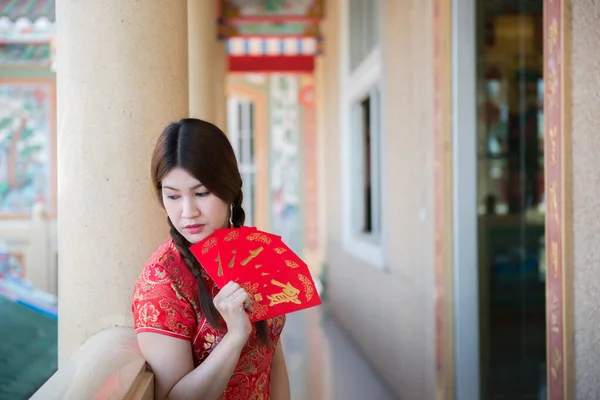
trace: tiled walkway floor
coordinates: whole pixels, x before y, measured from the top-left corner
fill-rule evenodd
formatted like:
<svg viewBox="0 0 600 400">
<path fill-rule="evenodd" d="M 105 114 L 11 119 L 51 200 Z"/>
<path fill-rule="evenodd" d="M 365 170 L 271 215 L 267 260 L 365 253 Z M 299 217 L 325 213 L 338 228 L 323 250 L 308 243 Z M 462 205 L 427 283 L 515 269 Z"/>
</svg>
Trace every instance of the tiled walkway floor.
<svg viewBox="0 0 600 400">
<path fill-rule="evenodd" d="M 21 400 L 26 399 L 53 374 L 57 367 L 57 322 L 22 305 L 14 303 L 0 296 L 0 400 Z"/>
<path fill-rule="evenodd" d="M 291 382 L 292 400 L 392 400 L 397 399 L 386 386 L 380 377 L 376 374 L 333 319 L 328 316 L 324 307 L 289 314 L 282 340 Z"/>
</svg>

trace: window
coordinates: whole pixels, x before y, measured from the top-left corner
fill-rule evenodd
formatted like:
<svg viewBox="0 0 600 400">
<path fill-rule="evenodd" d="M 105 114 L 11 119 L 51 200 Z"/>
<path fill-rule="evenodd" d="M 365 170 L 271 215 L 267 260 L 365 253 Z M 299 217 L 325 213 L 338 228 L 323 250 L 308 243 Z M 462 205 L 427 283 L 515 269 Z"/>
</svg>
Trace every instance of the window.
<svg viewBox="0 0 600 400">
<path fill-rule="evenodd" d="M 238 164 L 243 182 L 243 189 L 244 197 L 242 205 L 246 214 L 246 218 L 245 225 L 254 226 L 254 203 L 255 181 L 254 139 L 254 108 L 251 101 L 245 99 L 234 97 L 228 99 L 228 125 L 230 128 L 230 140 L 238 161 Z"/>
<path fill-rule="evenodd" d="M 379 40 L 378 27 L 378 0 L 349 0 L 349 11 L 350 15 L 348 23 L 349 33 L 349 64 L 351 70 L 355 70 L 360 64 L 378 44 Z"/>
<path fill-rule="evenodd" d="M 382 226 L 382 212 L 381 175 L 382 171 L 380 83 L 381 67 L 381 58 L 379 46 L 379 0 L 343 0 L 342 5 L 342 39 L 341 90 L 342 161 L 344 212 L 343 222 L 344 246 L 346 251 L 376 267 L 383 267 Z"/>
<path fill-rule="evenodd" d="M 380 177 L 380 167 L 381 157 L 378 138 L 379 128 L 377 119 L 379 115 L 379 94 L 378 89 L 373 89 L 366 97 L 353 104 L 352 117 L 354 126 L 351 139 L 355 153 L 352 161 L 354 165 L 353 178 L 351 183 L 355 191 L 353 198 L 354 209 L 352 213 L 354 217 L 354 228 L 357 233 L 370 236 L 377 240 L 380 235 L 380 187 L 379 183 Z"/>
</svg>

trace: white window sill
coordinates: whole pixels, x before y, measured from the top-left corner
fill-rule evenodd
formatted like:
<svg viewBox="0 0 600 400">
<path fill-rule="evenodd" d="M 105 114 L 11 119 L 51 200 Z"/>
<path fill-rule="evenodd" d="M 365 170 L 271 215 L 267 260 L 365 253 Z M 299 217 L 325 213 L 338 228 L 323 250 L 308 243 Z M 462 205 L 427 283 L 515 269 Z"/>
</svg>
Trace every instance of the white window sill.
<svg viewBox="0 0 600 400">
<path fill-rule="evenodd" d="M 373 267 L 383 270 L 385 267 L 383 247 L 380 243 L 376 243 L 372 237 L 365 235 L 361 235 L 351 236 L 349 235 L 344 238 L 344 242 L 343 246 L 345 252 Z"/>
</svg>

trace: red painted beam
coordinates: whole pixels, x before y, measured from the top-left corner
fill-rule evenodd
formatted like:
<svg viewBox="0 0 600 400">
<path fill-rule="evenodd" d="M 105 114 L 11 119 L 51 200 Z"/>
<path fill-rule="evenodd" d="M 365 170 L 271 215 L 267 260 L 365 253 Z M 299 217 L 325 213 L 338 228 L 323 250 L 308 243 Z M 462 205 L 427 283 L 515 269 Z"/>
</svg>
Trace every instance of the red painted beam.
<svg viewBox="0 0 600 400">
<path fill-rule="evenodd" d="M 294 73 L 310 73 L 314 71 L 314 56 L 232 56 L 228 56 L 229 72 L 273 73 L 277 72 Z"/>
</svg>

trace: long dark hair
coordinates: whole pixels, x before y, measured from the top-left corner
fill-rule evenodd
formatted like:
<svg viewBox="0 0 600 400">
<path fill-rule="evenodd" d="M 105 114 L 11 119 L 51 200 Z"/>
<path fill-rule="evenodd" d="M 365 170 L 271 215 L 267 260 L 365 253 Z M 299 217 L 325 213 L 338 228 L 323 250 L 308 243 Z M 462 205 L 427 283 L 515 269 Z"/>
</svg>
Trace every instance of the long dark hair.
<svg viewBox="0 0 600 400">
<path fill-rule="evenodd" d="M 234 151 L 226 135 L 215 125 L 199 119 L 183 119 L 167 126 L 158 139 L 152 156 L 151 167 L 151 176 L 159 202 L 163 205 L 162 188 L 162 180 L 173 169 L 177 167 L 184 169 L 198 180 L 212 193 L 228 204 L 233 205 L 231 219 L 234 227 L 241 227 L 245 220 L 245 213 L 242 207 L 243 198 L 242 181 Z M 182 236 L 167 216 L 170 229 L 170 235 L 183 260 L 192 273 L 197 277 L 200 309 L 205 318 L 213 328 L 218 329 L 222 321 L 220 316 L 213 303 L 212 295 L 200 277 L 201 266 L 190 250 L 191 243 Z M 265 321 L 258 321 L 256 325 L 258 336 L 264 344 L 267 340 L 267 330 Z"/>
</svg>

